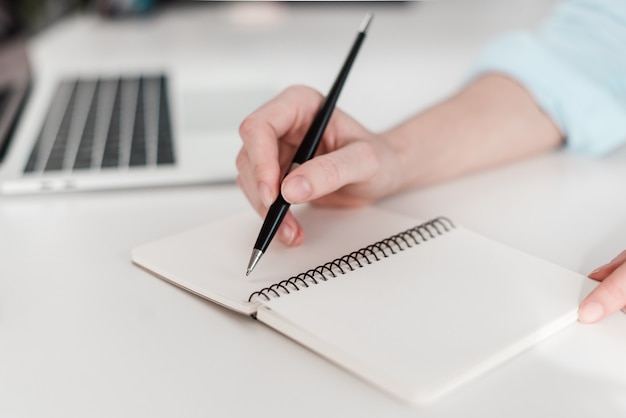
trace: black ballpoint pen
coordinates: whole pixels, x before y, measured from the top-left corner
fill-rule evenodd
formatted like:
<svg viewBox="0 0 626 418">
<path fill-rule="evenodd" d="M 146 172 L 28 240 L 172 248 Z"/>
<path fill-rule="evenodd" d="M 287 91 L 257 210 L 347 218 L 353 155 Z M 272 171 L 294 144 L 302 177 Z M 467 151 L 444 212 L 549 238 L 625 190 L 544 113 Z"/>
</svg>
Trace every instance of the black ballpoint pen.
<svg viewBox="0 0 626 418">
<path fill-rule="evenodd" d="M 346 80 L 352 65 L 363 41 L 368 27 L 372 19 L 373 15 L 369 12 L 365 17 L 360 27 L 355 41 L 333 85 L 305 135 L 302 142 L 296 152 L 288 172 L 312 158 L 316 151 L 332 113 L 342 88 Z M 277 199 L 270 207 L 267 214 L 253 249 L 247 269 L 246 276 L 251 273 L 268 247 L 284 218 L 290 206 L 285 200 L 280 192 Z"/>
</svg>

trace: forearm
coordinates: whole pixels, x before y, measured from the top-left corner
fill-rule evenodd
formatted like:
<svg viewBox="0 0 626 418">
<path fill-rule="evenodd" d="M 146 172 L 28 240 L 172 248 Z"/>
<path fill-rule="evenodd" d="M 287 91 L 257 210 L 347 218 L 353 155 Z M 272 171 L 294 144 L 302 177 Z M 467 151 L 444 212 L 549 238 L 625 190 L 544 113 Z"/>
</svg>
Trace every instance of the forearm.
<svg viewBox="0 0 626 418">
<path fill-rule="evenodd" d="M 509 78 L 496 74 L 488 74 L 476 80 L 451 98 L 421 113 L 387 132 L 383 136 L 397 152 L 401 161 L 395 189 L 399 190 L 436 183 L 556 148 L 563 143 L 562 134 L 548 116 L 542 111 L 524 88 Z"/>
</svg>

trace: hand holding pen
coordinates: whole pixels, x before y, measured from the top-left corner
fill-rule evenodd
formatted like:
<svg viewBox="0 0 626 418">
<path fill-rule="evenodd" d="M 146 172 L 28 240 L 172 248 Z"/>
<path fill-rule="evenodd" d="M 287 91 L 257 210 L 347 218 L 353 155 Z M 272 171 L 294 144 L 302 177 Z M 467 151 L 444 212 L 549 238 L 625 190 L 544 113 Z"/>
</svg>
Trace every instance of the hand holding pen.
<svg viewBox="0 0 626 418">
<path fill-rule="evenodd" d="M 309 106 L 316 102 L 318 108 L 315 117 L 311 120 L 310 106 L 305 115 L 301 113 L 303 109 L 295 103 L 287 108 L 280 109 L 280 102 L 285 100 L 280 96 L 251 115 L 242 123 L 240 131 L 244 142 L 244 147 L 238 157 L 237 162 L 240 173 L 238 181 L 248 197 L 260 213 L 264 212 L 269 202 L 277 195 L 273 193 L 272 187 L 280 173 L 279 163 L 292 155 L 293 159 L 288 169 L 283 184 L 301 182 L 294 187 L 304 186 L 304 190 L 296 191 L 295 202 L 289 202 L 290 196 L 285 197 L 279 192 L 275 201 L 271 205 L 256 243 L 247 272 L 250 273 L 271 241 L 278 228 L 286 217 L 286 222 L 281 231 L 282 239 L 290 244 L 297 244 L 299 240 L 293 227 L 293 219 L 287 215 L 290 203 L 295 203 L 302 198 L 306 201 L 306 196 L 302 196 L 302 191 L 310 197 L 313 190 L 305 190 L 312 185 L 297 175 L 307 171 L 302 169 L 313 156 L 323 139 L 336 136 L 336 132 L 324 134 L 334 109 L 337 99 L 360 47 L 371 19 L 369 14 L 362 24 L 354 44 L 330 92 L 320 105 L 320 97 L 309 102 Z M 292 88 L 284 92 L 282 96 L 297 95 L 294 91 L 305 88 Z M 354 122 L 350 122 L 363 135 L 372 136 Z M 255 160 L 260 164 L 250 172 L 246 169 Z M 298 146 L 294 156 L 293 140 L 296 135 L 301 136 L 296 139 Z M 255 193 L 247 186 L 256 184 L 259 190 Z M 278 116 L 278 118 L 268 118 L 267 111 Z M 309 126 L 303 125 L 302 116 L 306 118 Z M 283 139 L 283 144 L 276 146 L 276 140 Z M 255 179 L 260 175 L 261 179 Z"/>
</svg>

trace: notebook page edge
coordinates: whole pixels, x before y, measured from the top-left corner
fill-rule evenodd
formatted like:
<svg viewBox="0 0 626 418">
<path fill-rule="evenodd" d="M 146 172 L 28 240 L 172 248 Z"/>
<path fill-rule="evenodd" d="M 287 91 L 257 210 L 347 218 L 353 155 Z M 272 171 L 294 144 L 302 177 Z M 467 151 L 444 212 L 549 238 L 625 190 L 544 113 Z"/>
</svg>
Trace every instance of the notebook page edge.
<svg viewBox="0 0 626 418">
<path fill-rule="evenodd" d="M 255 315 L 260 302 L 256 301 L 246 302 L 226 297 L 217 293 L 206 291 L 199 291 L 192 285 L 184 282 L 184 280 L 168 278 L 172 275 L 162 274 L 150 267 L 150 262 L 142 258 L 138 253 L 135 248 L 132 252 L 132 261 L 134 265 L 166 282 L 203 299 L 245 315 Z"/>
</svg>

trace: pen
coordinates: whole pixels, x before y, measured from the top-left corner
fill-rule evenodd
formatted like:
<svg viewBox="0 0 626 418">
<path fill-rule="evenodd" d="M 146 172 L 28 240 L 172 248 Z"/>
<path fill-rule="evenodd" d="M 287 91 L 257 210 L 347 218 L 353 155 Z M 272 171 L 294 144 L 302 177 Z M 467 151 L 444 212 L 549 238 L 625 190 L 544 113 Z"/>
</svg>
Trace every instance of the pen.
<svg viewBox="0 0 626 418">
<path fill-rule="evenodd" d="M 353 63 L 363 41 L 368 27 L 373 17 L 372 13 L 368 13 L 361 24 L 355 41 L 332 87 L 311 124 L 294 156 L 292 163 L 287 173 L 290 172 L 301 164 L 311 159 L 315 153 L 319 144 L 343 86 Z M 246 276 L 252 272 L 266 250 L 283 220 L 290 206 L 279 191 L 276 201 L 270 206 L 253 249 L 247 269 Z"/>
</svg>

